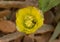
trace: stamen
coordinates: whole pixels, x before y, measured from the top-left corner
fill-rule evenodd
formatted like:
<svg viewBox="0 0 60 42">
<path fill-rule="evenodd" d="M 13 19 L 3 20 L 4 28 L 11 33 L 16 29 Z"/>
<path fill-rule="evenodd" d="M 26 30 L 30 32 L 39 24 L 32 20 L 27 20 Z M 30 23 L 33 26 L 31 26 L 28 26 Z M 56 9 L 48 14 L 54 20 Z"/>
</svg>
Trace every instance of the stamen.
<svg viewBox="0 0 60 42">
<path fill-rule="evenodd" d="M 36 22 L 34 17 L 31 15 L 26 15 L 24 18 L 24 26 L 29 29 L 30 29 L 35 26 Z"/>
</svg>

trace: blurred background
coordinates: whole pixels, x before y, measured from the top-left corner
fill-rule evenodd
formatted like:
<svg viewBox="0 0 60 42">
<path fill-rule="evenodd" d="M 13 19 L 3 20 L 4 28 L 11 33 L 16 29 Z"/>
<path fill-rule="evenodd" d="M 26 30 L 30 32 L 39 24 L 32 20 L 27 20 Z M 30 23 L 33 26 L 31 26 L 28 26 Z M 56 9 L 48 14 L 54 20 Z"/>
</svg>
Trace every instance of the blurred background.
<svg viewBox="0 0 60 42">
<path fill-rule="evenodd" d="M 16 16 L 15 16 L 18 9 L 19 9 L 29 6 L 33 6 L 38 8 L 38 0 L 0 0 L 0 42 L 49 42 L 49 40 L 52 36 L 52 34 L 53 34 L 55 29 L 57 25 L 60 21 L 60 4 L 56 5 L 58 6 L 53 7 L 49 10 L 44 13 L 44 17 L 45 21 L 44 19 L 44 25 L 40 28 L 42 29 L 37 30 L 34 34 L 31 34 L 28 36 L 24 34 L 17 31 L 16 28 L 15 22 L 16 18 Z M 53 42 L 60 42 L 60 32 L 56 38 L 55 38 Z M 59 25 L 60 25 L 60 24 L 59 23 Z M 59 30 L 58 31 L 59 33 Z"/>
</svg>

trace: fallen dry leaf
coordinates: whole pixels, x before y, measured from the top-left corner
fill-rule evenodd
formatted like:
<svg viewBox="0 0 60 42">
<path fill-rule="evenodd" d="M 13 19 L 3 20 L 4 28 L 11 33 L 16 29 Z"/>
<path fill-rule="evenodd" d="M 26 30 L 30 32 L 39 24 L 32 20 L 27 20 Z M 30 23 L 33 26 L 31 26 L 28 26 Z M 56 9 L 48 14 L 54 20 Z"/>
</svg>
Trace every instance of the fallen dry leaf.
<svg viewBox="0 0 60 42">
<path fill-rule="evenodd" d="M 21 42 L 21 38 L 16 38 L 18 39 L 12 40 L 15 42 Z"/>
<path fill-rule="evenodd" d="M 54 20 L 54 16 L 52 12 L 51 11 L 47 11 L 44 15 L 44 19 L 45 17 L 44 22 L 46 24 L 51 24 Z"/>
<path fill-rule="evenodd" d="M 18 39 L 19 37 L 20 39 L 21 40 L 24 35 L 25 34 L 21 34 L 21 33 L 16 31 L 16 32 L 9 34 L 5 35 L 2 37 L 0 37 L 0 41 L 4 41 L 5 42 L 6 41 L 7 42 Z"/>
<path fill-rule="evenodd" d="M 34 39 L 28 36 L 25 36 L 22 42 L 34 42 Z"/>
<path fill-rule="evenodd" d="M 44 24 L 41 28 L 36 31 L 36 33 L 43 34 L 47 32 L 53 32 L 54 31 L 54 27 L 51 25 Z"/>
<path fill-rule="evenodd" d="M 48 42 L 48 41 L 51 36 L 51 34 L 50 33 L 46 33 L 44 34 L 43 34 L 39 36 L 35 36 L 35 38 L 36 42 Z"/>
<path fill-rule="evenodd" d="M 16 31 L 16 27 L 14 23 L 10 21 L 4 20 L 2 21 L 0 21 L 0 31 L 5 32 L 3 33 L 8 33 Z"/>
<path fill-rule="evenodd" d="M 4 11 L 0 11 L 0 18 L 4 17 L 5 16 L 6 16 L 11 13 L 10 10 L 2 10 Z"/>
</svg>

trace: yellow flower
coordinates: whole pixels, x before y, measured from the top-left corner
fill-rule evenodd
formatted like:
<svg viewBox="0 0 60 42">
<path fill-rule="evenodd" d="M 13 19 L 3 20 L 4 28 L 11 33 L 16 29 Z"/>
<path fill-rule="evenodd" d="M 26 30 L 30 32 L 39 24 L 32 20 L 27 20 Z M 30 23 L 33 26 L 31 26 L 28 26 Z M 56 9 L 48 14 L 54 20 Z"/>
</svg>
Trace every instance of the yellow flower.
<svg viewBox="0 0 60 42">
<path fill-rule="evenodd" d="M 31 7 L 22 8 L 24 9 L 19 9 L 16 14 L 16 23 L 17 29 L 20 33 L 21 32 L 28 34 L 34 33 L 35 31 L 43 25 L 44 18 L 42 12 L 38 9 L 34 7 L 30 6 Z"/>
</svg>

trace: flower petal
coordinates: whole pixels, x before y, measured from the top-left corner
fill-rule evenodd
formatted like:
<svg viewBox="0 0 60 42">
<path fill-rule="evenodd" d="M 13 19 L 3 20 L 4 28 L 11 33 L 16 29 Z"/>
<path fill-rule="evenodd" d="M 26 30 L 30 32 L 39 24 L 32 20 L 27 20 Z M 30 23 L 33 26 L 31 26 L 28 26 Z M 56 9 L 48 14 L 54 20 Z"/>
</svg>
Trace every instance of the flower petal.
<svg viewBox="0 0 60 42">
<path fill-rule="evenodd" d="M 31 34 L 31 33 L 34 33 L 37 29 L 43 25 L 44 18 L 43 15 L 41 11 L 39 11 L 39 9 L 36 8 L 31 6 L 30 7 L 26 7 L 26 8 L 20 9 L 18 10 L 18 12 L 16 13 L 16 26 L 17 26 L 17 29 L 19 32 L 23 32 L 27 34 Z M 24 21 L 24 18 L 29 15 L 33 16 L 35 21 L 37 23 L 34 25 L 34 27 L 31 27 L 31 29 L 28 28 L 29 28 L 24 26 L 24 23 L 25 21 Z M 33 19 L 30 19 L 31 17 L 28 17 L 29 18 L 29 22 L 31 21 L 31 24 L 27 22 L 29 27 L 29 24 L 31 25 L 33 23 L 32 21 Z M 27 21 L 27 20 L 26 21 Z"/>
</svg>

